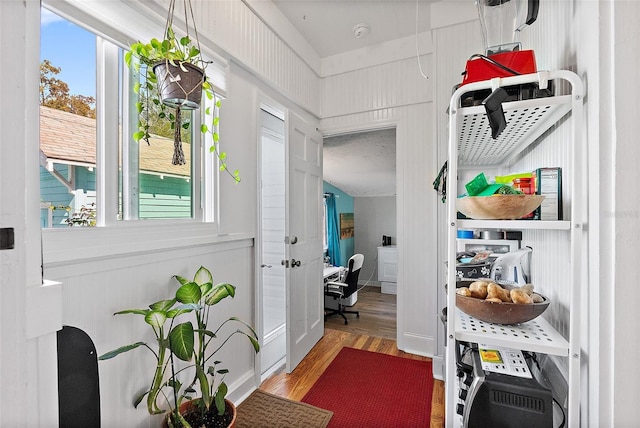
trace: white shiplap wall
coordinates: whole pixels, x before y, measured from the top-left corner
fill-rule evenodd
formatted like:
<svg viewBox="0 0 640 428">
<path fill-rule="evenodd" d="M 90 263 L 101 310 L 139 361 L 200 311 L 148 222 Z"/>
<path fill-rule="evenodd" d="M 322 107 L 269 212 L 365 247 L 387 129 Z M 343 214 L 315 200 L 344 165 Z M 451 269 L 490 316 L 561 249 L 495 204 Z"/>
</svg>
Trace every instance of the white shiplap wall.
<svg viewBox="0 0 640 428">
<path fill-rule="evenodd" d="M 322 108 L 321 133 L 328 135 L 385 127 L 396 127 L 396 155 L 397 189 L 396 206 L 398 258 L 398 345 L 401 349 L 423 355 L 433 355 L 435 319 L 428 319 L 424 314 L 435 313 L 436 308 L 434 294 L 436 256 L 435 251 L 435 206 L 429 187 L 436 173 L 435 152 L 436 148 L 433 129 L 432 82 L 420 76 L 416 57 L 385 64 L 369 67 L 325 78 L 322 84 Z M 424 71 L 431 73 L 431 55 L 425 55 L 420 58 Z"/>
<path fill-rule="evenodd" d="M 211 316 L 211 329 L 232 315 L 248 321 L 253 320 L 253 240 L 245 239 L 238 241 L 147 253 L 128 254 L 84 261 L 79 265 L 73 262 L 61 263 L 46 269 L 46 276 L 63 282 L 63 324 L 81 328 L 93 339 L 98 355 L 125 345 L 141 341 L 152 343 L 155 339 L 151 330 L 140 315 L 112 315 L 115 311 L 138 308 L 143 309 L 153 302 L 172 297 L 180 284 L 171 276 L 178 274 L 190 279 L 200 265 L 211 269 L 215 284 L 229 282 L 237 286 L 235 299 L 229 298 L 217 305 Z M 144 403 L 135 410 L 131 404 L 134 396 L 149 384 L 153 370 L 153 357 L 146 348 L 139 348 L 110 360 L 99 362 L 98 366 L 100 382 L 102 424 L 106 427 L 115 426 L 146 427 L 159 426 L 159 417 L 149 417 Z M 253 373 L 254 357 L 249 345 L 238 336 L 228 343 L 218 357 L 230 371 L 229 384 L 232 400 L 237 400 L 253 388 Z M 49 426 L 45 420 L 41 426 Z"/>
<path fill-rule="evenodd" d="M 416 58 L 414 57 L 326 77 L 322 79 L 322 117 L 334 119 L 338 116 L 402 106 L 425 102 L 432 99 L 432 88 L 430 82 L 420 75 Z M 431 55 L 423 55 L 420 59 L 423 69 L 431 71 Z"/>
<path fill-rule="evenodd" d="M 202 36 L 216 44 L 226 55 L 230 55 L 238 62 L 250 69 L 253 73 L 296 103 L 310 112 L 318 115 L 320 103 L 320 81 L 318 76 L 304 60 L 242 1 L 193 1 L 193 8 L 196 16 L 198 29 Z M 161 5 L 160 11 L 166 10 L 168 2 L 164 0 L 152 0 Z"/>
<path fill-rule="evenodd" d="M 448 112 L 449 102 L 454 86 L 460 83 L 462 79 L 461 73 L 468 58 L 474 53 L 481 49 L 480 26 L 477 21 L 459 23 L 443 27 L 437 22 L 432 21 L 434 53 L 434 78 L 436 82 L 434 92 L 435 125 L 437 136 L 437 163 L 441 167 L 447 159 L 448 153 Z M 446 297 L 444 287 L 446 280 L 446 272 L 444 266 L 446 258 L 447 245 L 446 234 L 446 204 L 441 203 L 441 198 L 437 196 L 437 279 L 438 287 L 435 291 L 438 303 L 436 315 L 440 314 L 442 309 L 446 304 Z M 443 360 L 444 344 L 444 330 L 441 326 L 436 329 L 437 345 L 434 355 L 434 373 L 440 373 Z M 473 9 L 474 5 L 470 1 L 467 7 Z M 433 7 L 443 7 L 441 3 Z M 432 190 L 433 195 L 437 194 Z"/>
</svg>

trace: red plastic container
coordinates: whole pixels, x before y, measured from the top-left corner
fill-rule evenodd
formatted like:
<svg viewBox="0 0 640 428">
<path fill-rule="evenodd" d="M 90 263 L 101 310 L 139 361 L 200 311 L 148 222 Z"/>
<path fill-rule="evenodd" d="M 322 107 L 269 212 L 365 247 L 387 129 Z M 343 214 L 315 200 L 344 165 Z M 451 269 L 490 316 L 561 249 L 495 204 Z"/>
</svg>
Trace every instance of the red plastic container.
<svg viewBox="0 0 640 428">
<path fill-rule="evenodd" d="M 535 181 L 531 178 L 517 178 L 513 180 L 512 188 L 519 190 L 525 194 L 530 195 L 535 194 Z M 532 212 L 522 217 L 522 219 L 534 219 L 534 212 Z"/>
<path fill-rule="evenodd" d="M 475 57 L 467 61 L 466 66 L 466 71 L 461 86 L 469 83 L 487 80 L 497 77 L 509 77 L 514 75 L 514 74 L 480 57 Z M 520 74 L 529 74 L 537 72 L 535 56 L 533 50 L 523 50 L 519 51 L 503 52 L 498 54 L 490 55 L 490 59 Z"/>
</svg>

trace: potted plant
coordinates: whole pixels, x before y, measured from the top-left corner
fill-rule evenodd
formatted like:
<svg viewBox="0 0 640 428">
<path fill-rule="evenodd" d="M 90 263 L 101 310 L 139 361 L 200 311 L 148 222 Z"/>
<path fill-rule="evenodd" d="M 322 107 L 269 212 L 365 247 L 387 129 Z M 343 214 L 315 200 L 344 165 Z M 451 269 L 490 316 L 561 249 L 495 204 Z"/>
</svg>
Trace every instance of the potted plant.
<svg viewBox="0 0 640 428">
<path fill-rule="evenodd" d="M 185 21 L 187 28 L 186 34 L 179 38 L 173 28 L 173 10 L 175 6 L 175 0 L 171 0 L 164 34 L 161 40 L 154 38 L 146 43 L 136 41 L 125 54 L 125 63 L 140 75 L 140 80 L 134 86 L 134 92 L 140 96 L 136 106 L 139 115 L 138 126 L 132 137 L 137 141 L 143 140 L 149 143 L 152 120 L 168 121 L 174 140 L 174 155 L 172 161 L 173 165 L 184 165 L 186 161 L 182 148 L 182 133 L 190 128 L 190 122 L 183 120 L 182 111 L 199 109 L 203 94 L 209 100 L 214 100 L 213 88 L 206 78 L 205 70 L 208 63 L 202 56 L 195 21 L 191 17 L 195 39 L 189 35 L 189 20 L 186 11 L 190 10 L 193 18 L 190 0 L 183 0 L 185 4 Z M 220 101 L 215 99 L 214 106 L 206 108 L 200 130 L 203 136 L 210 132 L 213 142 L 209 152 L 215 153 L 220 161 L 220 170 L 227 172 L 236 182 L 240 181 L 239 171 L 231 171 L 227 168 L 226 153 L 219 150 L 219 136 L 217 132 L 218 118 L 217 111 L 220 107 Z"/>
<path fill-rule="evenodd" d="M 113 315 L 128 314 L 139 314 L 152 329 L 156 339 L 152 343 L 138 342 L 120 347 L 100 356 L 98 360 L 106 360 L 140 347 L 146 348 L 155 355 L 156 362 L 151 383 L 147 389 L 133 399 L 135 408 L 146 398 L 147 409 L 150 414 L 159 414 L 167 412 L 166 425 L 171 428 L 212 427 L 220 419 L 231 421 L 235 417 L 226 413 L 235 412 L 233 404 L 226 400 L 227 386 L 223 379 L 228 371 L 219 360 L 213 360 L 216 354 L 234 335 L 239 334 L 248 338 L 255 353 L 259 351 L 258 337 L 252 327 L 236 317 L 229 317 L 214 330 L 207 326 L 213 306 L 224 299 L 235 295 L 235 286 L 227 283 L 213 285 L 213 277 L 209 270 L 201 266 L 196 272 L 192 281 L 180 276 L 174 276 L 180 285 L 173 298 L 152 303 L 148 309 L 130 309 L 119 311 Z M 237 324 L 238 328 L 218 338 L 222 328 L 228 324 Z M 169 407 L 168 411 L 162 407 L 164 401 Z"/>
</svg>

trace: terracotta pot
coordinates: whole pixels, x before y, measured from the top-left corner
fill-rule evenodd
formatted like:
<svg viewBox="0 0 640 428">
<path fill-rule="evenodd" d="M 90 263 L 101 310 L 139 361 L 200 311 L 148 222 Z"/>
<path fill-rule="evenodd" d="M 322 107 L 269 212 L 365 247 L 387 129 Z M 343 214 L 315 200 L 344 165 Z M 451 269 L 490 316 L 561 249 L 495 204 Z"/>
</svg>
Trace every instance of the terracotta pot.
<svg viewBox="0 0 640 428">
<path fill-rule="evenodd" d="M 185 415 L 192 412 L 197 410 L 197 400 L 191 400 L 182 403 L 179 410 L 182 415 Z M 232 416 L 232 419 L 227 428 L 235 428 L 236 424 L 236 419 L 237 413 L 235 405 L 229 400 L 225 399 L 226 409 L 227 412 L 231 412 Z M 162 428 L 168 428 L 168 422 L 169 414 L 163 419 Z"/>
</svg>

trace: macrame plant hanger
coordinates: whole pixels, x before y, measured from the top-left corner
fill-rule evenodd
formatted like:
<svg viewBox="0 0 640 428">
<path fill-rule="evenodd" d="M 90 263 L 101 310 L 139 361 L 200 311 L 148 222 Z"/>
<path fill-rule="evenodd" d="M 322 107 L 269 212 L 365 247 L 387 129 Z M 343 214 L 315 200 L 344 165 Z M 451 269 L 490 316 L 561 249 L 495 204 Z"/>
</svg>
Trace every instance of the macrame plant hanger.
<svg viewBox="0 0 640 428">
<path fill-rule="evenodd" d="M 181 130 L 183 129 L 182 124 L 182 110 L 186 109 L 182 103 L 168 104 L 175 109 L 174 126 L 174 152 L 172 160 L 172 165 L 182 165 L 186 164 L 186 160 L 182 146 Z M 189 13 L 193 26 L 194 34 L 197 48 L 200 53 L 201 51 L 197 29 L 192 6 L 190 0 L 183 0 L 184 18 L 186 36 L 190 39 L 189 28 Z M 165 36 L 169 37 L 169 32 L 173 32 L 173 20 L 176 0 L 170 0 L 167 18 L 164 31 Z M 171 75 L 172 81 L 177 84 L 184 93 L 185 101 L 194 89 L 186 91 L 180 83 L 180 77 Z M 202 61 L 201 68 L 204 69 L 204 61 Z M 168 63 L 168 59 L 164 60 Z M 204 74 L 202 80 L 204 82 Z"/>
</svg>

